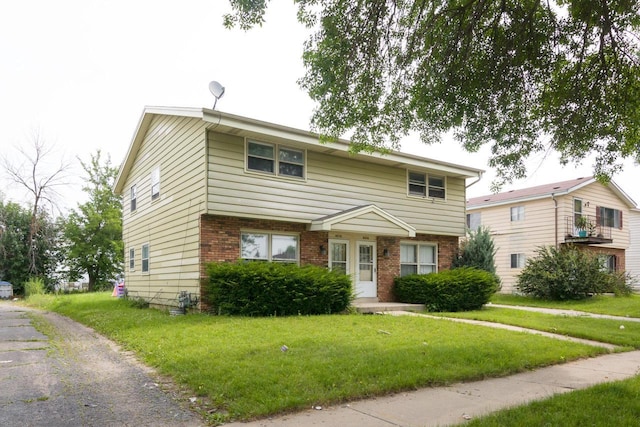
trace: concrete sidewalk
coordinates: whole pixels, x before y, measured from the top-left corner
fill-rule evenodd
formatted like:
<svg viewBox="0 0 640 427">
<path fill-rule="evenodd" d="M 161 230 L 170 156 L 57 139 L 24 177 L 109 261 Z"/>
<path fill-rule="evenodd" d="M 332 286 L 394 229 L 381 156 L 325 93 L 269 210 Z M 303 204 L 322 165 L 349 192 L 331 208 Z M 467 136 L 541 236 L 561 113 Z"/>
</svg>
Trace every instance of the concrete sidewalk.
<svg viewBox="0 0 640 427">
<path fill-rule="evenodd" d="M 387 427 L 392 426 L 415 427 L 455 425 L 506 408 L 521 405 L 531 401 L 543 399 L 556 394 L 585 388 L 601 383 L 626 379 L 640 374 L 640 351 L 613 354 L 556 365 L 506 377 L 451 385 L 445 387 L 429 388 L 324 408 L 310 409 L 302 412 L 245 423 L 240 422 L 224 424 L 228 427 L 267 427 L 274 426 L 291 427 L 330 426 L 353 427 Z M 501 325 L 473 321 L 489 327 L 504 327 Z M 566 313 L 544 309 L 546 313 L 562 314 Z M 627 321 L 632 319 L 608 317 Z M 389 314 L 400 315 L 396 312 Z"/>
</svg>

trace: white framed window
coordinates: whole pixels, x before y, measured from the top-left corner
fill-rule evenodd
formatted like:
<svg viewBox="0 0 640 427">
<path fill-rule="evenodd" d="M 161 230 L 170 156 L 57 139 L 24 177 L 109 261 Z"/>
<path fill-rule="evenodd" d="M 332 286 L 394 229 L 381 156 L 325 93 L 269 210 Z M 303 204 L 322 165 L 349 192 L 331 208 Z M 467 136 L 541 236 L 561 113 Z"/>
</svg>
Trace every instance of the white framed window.
<svg viewBox="0 0 640 427">
<path fill-rule="evenodd" d="M 614 255 L 604 254 L 598 256 L 599 260 L 600 260 L 601 266 L 602 271 L 604 271 L 612 273 L 617 271 L 617 257 Z"/>
<path fill-rule="evenodd" d="M 332 270 L 341 272 L 345 274 L 349 274 L 349 242 L 346 240 L 333 240 L 333 239 L 329 241 L 329 269 Z"/>
<path fill-rule="evenodd" d="M 524 268 L 526 260 L 525 254 L 521 253 L 510 254 L 511 262 L 511 268 Z"/>
<path fill-rule="evenodd" d="M 143 244 L 141 250 L 141 259 L 142 267 L 141 269 L 143 273 L 148 273 L 149 271 L 149 261 L 150 257 L 149 250 L 149 244 Z"/>
<path fill-rule="evenodd" d="M 429 175 L 428 178 L 428 193 L 429 197 L 434 198 L 445 199 L 446 192 L 445 191 L 445 179 L 443 176 L 439 176 Z"/>
<path fill-rule="evenodd" d="M 131 212 L 135 211 L 137 207 L 137 192 L 136 185 L 132 185 L 130 189 L 130 208 Z"/>
<path fill-rule="evenodd" d="M 240 258 L 247 260 L 281 262 L 290 262 L 297 263 L 299 256 L 299 240 L 298 235 L 290 234 L 284 234 L 265 232 L 241 232 L 241 239 Z"/>
<path fill-rule="evenodd" d="M 426 174 L 422 173 L 409 171 L 408 174 L 408 191 L 409 195 L 424 197 L 426 196 Z"/>
<path fill-rule="evenodd" d="M 468 229 L 473 230 L 477 230 L 481 225 L 481 214 L 480 212 L 476 212 L 474 213 L 470 213 L 466 215 L 466 224 Z"/>
<path fill-rule="evenodd" d="M 134 248 L 130 248 L 129 251 L 129 271 L 135 271 L 135 250 Z"/>
<path fill-rule="evenodd" d="M 445 176 L 427 175 L 426 173 L 413 171 L 408 171 L 407 181 L 408 187 L 408 194 L 411 196 L 428 197 L 432 198 L 445 199 L 446 191 Z"/>
<path fill-rule="evenodd" d="M 412 274 L 425 274 L 437 272 L 437 245 L 428 243 L 401 243 L 400 248 L 400 276 L 404 276 Z"/>
<path fill-rule="evenodd" d="M 156 200 L 160 195 L 160 169 L 161 168 L 157 167 L 152 170 L 151 175 L 151 198 L 152 200 Z"/>
<path fill-rule="evenodd" d="M 246 148 L 247 157 L 246 164 L 246 170 L 286 177 L 305 178 L 305 151 L 275 144 L 252 141 L 247 141 Z"/>
<path fill-rule="evenodd" d="M 512 222 L 517 221 L 521 221 L 525 219 L 525 207 L 523 206 L 516 206 L 510 208 L 510 214 L 511 220 Z"/>
</svg>

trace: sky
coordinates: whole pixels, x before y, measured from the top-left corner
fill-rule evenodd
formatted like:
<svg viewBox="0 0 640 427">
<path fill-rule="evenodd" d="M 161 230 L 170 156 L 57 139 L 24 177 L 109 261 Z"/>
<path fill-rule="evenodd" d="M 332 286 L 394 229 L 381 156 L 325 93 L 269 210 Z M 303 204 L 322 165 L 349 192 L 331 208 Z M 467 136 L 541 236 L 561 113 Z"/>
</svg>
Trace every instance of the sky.
<svg viewBox="0 0 640 427">
<path fill-rule="evenodd" d="M 58 201 L 62 209 L 70 209 L 83 202 L 81 189 L 83 172 L 76 158 L 86 161 L 100 149 L 118 167 L 123 160 L 144 107 L 153 106 L 212 108 L 214 100 L 208 89 L 209 81 L 216 80 L 226 88 L 215 108 L 221 111 L 307 130 L 314 104 L 295 82 L 304 74 L 302 59 L 303 44 L 309 33 L 296 19 L 293 1 L 271 1 L 265 24 L 249 31 L 224 29 L 221 16 L 231 10 L 226 0 L 56 0 L 3 1 L 0 5 L 0 154 L 16 165 L 21 160 L 16 147 L 28 147 L 36 131 L 54 151 L 50 154 L 53 165 L 61 158 L 76 164 Z M 468 189 L 468 198 L 488 194 L 495 175 L 488 165 L 489 146 L 476 153 L 467 153 L 455 142 L 448 140 L 438 145 L 426 145 L 407 137 L 400 151 L 486 170 L 482 180 Z M 504 187 L 503 191 L 592 175 L 592 163 L 561 167 L 556 154 L 544 158 L 539 156 L 528 161 L 529 176 Z M 624 172 L 612 178 L 636 203 L 640 205 L 640 167 L 627 160 Z M 24 204 L 30 201 L 28 195 L 2 176 L 0 190 L 6 198 Z"/>
</svg>

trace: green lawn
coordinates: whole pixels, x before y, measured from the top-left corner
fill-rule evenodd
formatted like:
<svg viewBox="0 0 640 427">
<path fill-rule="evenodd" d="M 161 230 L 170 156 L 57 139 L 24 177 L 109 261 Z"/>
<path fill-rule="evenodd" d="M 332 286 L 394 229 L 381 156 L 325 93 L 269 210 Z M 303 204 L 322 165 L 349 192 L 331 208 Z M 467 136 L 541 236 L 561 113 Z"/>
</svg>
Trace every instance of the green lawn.
<svg viewBox="0 0 640 427">
<path fill-rule="evenodd" d="M 31 302 L 70 317 L 91 327 L 136 352 L 139 358 L 211 402 L 218 410 L 215 421 L 227 419 L 245 419 L 365 397 L 381 395 L 397 391 L 503 375 L 602 353 L 603 349 L 527 334 L 425 318 L 366 315 L 303 316 L 280 318 L 251 318 L 210 316 L 199 314 L 173 317 L 157 310 L 132 308 L 125 302 L 104 293 L 32 298 Z"/>
<path fill-rule="evenodd" d="M 635 317 L 640 318 L 640 295 L 635 294 L 629 297 L 618 297 L 603 295 L 592 297 L 585 300 L 573 301 L 548 301 L 521 296 L 511 295 L 496 294 L 491 298 L 491 302 L 496 304 L 515 305 L 575 310 L 601 314 L 605 314 L 626 317 Z"/>
</svg>

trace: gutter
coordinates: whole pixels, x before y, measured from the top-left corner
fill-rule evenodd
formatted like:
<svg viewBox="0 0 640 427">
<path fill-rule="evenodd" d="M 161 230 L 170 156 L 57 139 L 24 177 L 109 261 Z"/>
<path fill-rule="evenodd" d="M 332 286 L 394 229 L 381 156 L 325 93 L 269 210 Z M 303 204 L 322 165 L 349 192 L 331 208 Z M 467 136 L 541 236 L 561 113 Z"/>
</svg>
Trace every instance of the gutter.
<svg viewBox="0 0 640 427">
<path fill-rule="evenodd" d="M 465 189 L 467 189 L 472 186 L 476 184 L 482 179 L 483 173 L 484 172 L 480 171 L 478 173 L 477 180 L 476 180 L 468 185 L 465 186 Z"/>
</svg>

